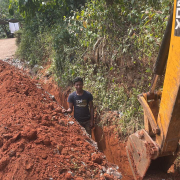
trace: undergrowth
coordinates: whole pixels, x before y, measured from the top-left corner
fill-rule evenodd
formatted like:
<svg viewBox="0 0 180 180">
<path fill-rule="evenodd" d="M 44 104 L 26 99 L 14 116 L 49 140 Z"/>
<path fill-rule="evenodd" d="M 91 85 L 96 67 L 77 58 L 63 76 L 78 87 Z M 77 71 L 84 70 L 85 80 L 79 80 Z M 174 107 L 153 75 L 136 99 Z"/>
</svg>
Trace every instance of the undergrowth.
<svg viewBox="0 0 180 180">
<path fill-rule="evenodd" d="M 143 0 L 138 1 L 114 0 L 110 4 L 105 0 L 101 0 L 97 1 L 91 0 L 76 10 L 76 8 L 69 8 L 69 13 L 63 13 L 58 7 L 54 9 L 53 14 L 46 15 L 53 10 L 50 5 L 43 7 L 43 12 L 35 12 L 33 18 L 28 17 L 28 21 L 25 23 L 18 51 L 19 56 L 23 59 L 29 61 L 32 66 L 37 63 L 42 64 L 47 60 L 51 61 L 51 68 L 48 70 L 53 73 L 56 80 L 60 86 L 65 88 L 70 85 L 72 85 L 72 81 L 76 76 L 80 76 L 84 78 L 84 88 L 92 93 L 94 97 L 94 104 L 98 113 L 109 111 L 117 111 L 120 115 L 114 121 L 117 127 L 121 127 L 123 134 L 131 133 L 143 127 L 143 116 L 142 109 L 137 100 L 137 95 L 149 89 L 152 71 L 152 67 L 156 59 L 172 5 L 172 1 L 164 0 L 165 1 Z M 108 123 L 102 123 L 104 126 Z"/>
</svg>

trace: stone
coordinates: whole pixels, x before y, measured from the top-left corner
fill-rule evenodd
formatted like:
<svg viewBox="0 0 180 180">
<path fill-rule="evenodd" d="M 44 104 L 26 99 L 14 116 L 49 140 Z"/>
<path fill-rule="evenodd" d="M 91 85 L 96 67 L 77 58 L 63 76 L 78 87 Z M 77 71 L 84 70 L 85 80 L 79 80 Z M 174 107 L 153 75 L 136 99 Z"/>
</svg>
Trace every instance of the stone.
<svg viewBox="0 0 180 180">
<path fill-rule="evenodd" d="M 26 163 L 25 168 L 27 170 L 31 170 L 33 167 L 33 163 L 29 162 L 30 163 Z"/>
<path fill-rule="evenodd" d="M 22 137 L 27 138 L 29 140 L 33 140 L 37 139 L 37 130 L 33 129 L 29 129 L 22 132 Z"/>
<path fill-rule="evenodd" d="M 12 157 L 16 155 L 16 151 L 14 150 L 9 150 L 11 151 L 7 154 L 11 157 Z"/>
<path fill-rule="evenodd" d="M 67 172 L 65 176 L 65 180 L 69 180 L 73 179 L 73 177 L 71 173 L 69 172 Z"/>
<path fill-rule="evenodd" d="M 103 160 L 102 156 L 99 154 L 94 153 L 94 155 L 93 153 L 91 157 L 93 162 L 99 164 L 101 164 Z"/>
<path fill-rule="evenodd" d="M 62 144 L 58 144 L 57 147 L 58 150 L 61 155 L 61 152 L 64 147 Z"/>
<path fill-rule="evenodd" d="M 43 139 L 43 144 L 47 146 L 50 146 L 51 145 L 51 141 L 49 137 L 48 136 L 44 136 L 46 137 Z"/>
</svg>

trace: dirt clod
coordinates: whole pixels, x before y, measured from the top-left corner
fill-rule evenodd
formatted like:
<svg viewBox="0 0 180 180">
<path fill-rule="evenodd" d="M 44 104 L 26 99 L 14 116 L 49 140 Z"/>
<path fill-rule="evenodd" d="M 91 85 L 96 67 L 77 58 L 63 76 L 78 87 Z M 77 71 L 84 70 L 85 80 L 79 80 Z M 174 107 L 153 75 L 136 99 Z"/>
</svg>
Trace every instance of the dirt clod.
<svg viewBox="0 0 180 180">
<path fill-rule="evenodd" d="M 31 170 L 33 167 L 33 163 L 31 162 L 26 162 L 25 167 L 26 170 Z"/>
<path fill-rule="evenodd" d="M 94 153 L 93 155 L 92 153 L 92 161 L 95 163 L 102 164 L 103 159 L 102 156 L 102 155 Z"/>
<path fill-rule="evenodd" d="M 10 150 L 9 154 L 7 154 L 11 157 L 15 156 L 16 155 L 16 151 L 14 150 Z"/>
<path fill-rule="evenodd" d="M 4 170 L 5 168 L 8 164 L 10 160 L 8 157 L 3 157 L 2 159 L 1 157 L 0 164 L 0 171 Z"/>
<path fill-rule="evenodd" d="M 104 176 L 106 180 L 114 180 L 113 176 L 110 175 L 106 173 L 105 172 Z"/>
<path fill-rule="evenodd" d="M 0 137 L 0 147 L 4 146 L 3 145 L 3 139 L 4 138 Z"/>
<path fill-rule="evenodd" d="M 27 138 L 29 140 L 35 140 L 37 137 L 37 130 L 31 129 L 27 129 L 23 132 L 22 133 L 22 137 Z"/>
<path fill-rule="evenodd" d="M 44 145 L 49 146 L 51 145 L 51 141 L 49 137 L 47 136 L 45 136 L 45 138 L 43 140 Z"/>
<path fill-rule="evenodd" d="M 70 180 L 73 179 L 72 173 L 68 172 L 67 172 L 65 176 L 65 178 L 66 180 Z"/>
</svg>

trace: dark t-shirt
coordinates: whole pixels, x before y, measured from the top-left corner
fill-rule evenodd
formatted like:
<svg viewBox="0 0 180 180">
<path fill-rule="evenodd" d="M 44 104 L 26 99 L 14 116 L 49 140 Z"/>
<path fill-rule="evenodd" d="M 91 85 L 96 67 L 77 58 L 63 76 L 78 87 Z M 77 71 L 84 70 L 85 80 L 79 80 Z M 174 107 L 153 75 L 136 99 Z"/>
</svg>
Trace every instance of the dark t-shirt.
<svg viewBox="0 0 180 180">
<path fill-rule="evenodd" d="M 89 103 L 89 102 L 93 100 L 93 97 L 91 93 L 87 91 L 85 91 L 84 90 L 83 95 L 80 96 L 76 94 L 76 90 L 75 92 L 71 93 L 68 98 L 68 102 L 71 103 L 73 103 L 74 109 L 74 117 L 77 121 L 82 122 L 84 122 L 90 120 Z"/>
</svg>

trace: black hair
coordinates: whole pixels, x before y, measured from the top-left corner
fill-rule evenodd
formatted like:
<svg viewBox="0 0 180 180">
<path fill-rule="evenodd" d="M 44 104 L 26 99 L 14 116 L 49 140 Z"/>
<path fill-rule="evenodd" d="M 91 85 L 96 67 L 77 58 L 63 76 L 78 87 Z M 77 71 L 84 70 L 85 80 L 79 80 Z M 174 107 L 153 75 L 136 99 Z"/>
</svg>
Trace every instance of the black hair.
<svg viewBox="0 0 180 180">
<path fill-rule="evenodd" d="M 76 82 L 80 82 L 79 81 L 83 83 L 83 79 L 80 77 L 76 77 L 73 81 L 74 85 Z"/>
</svg>

